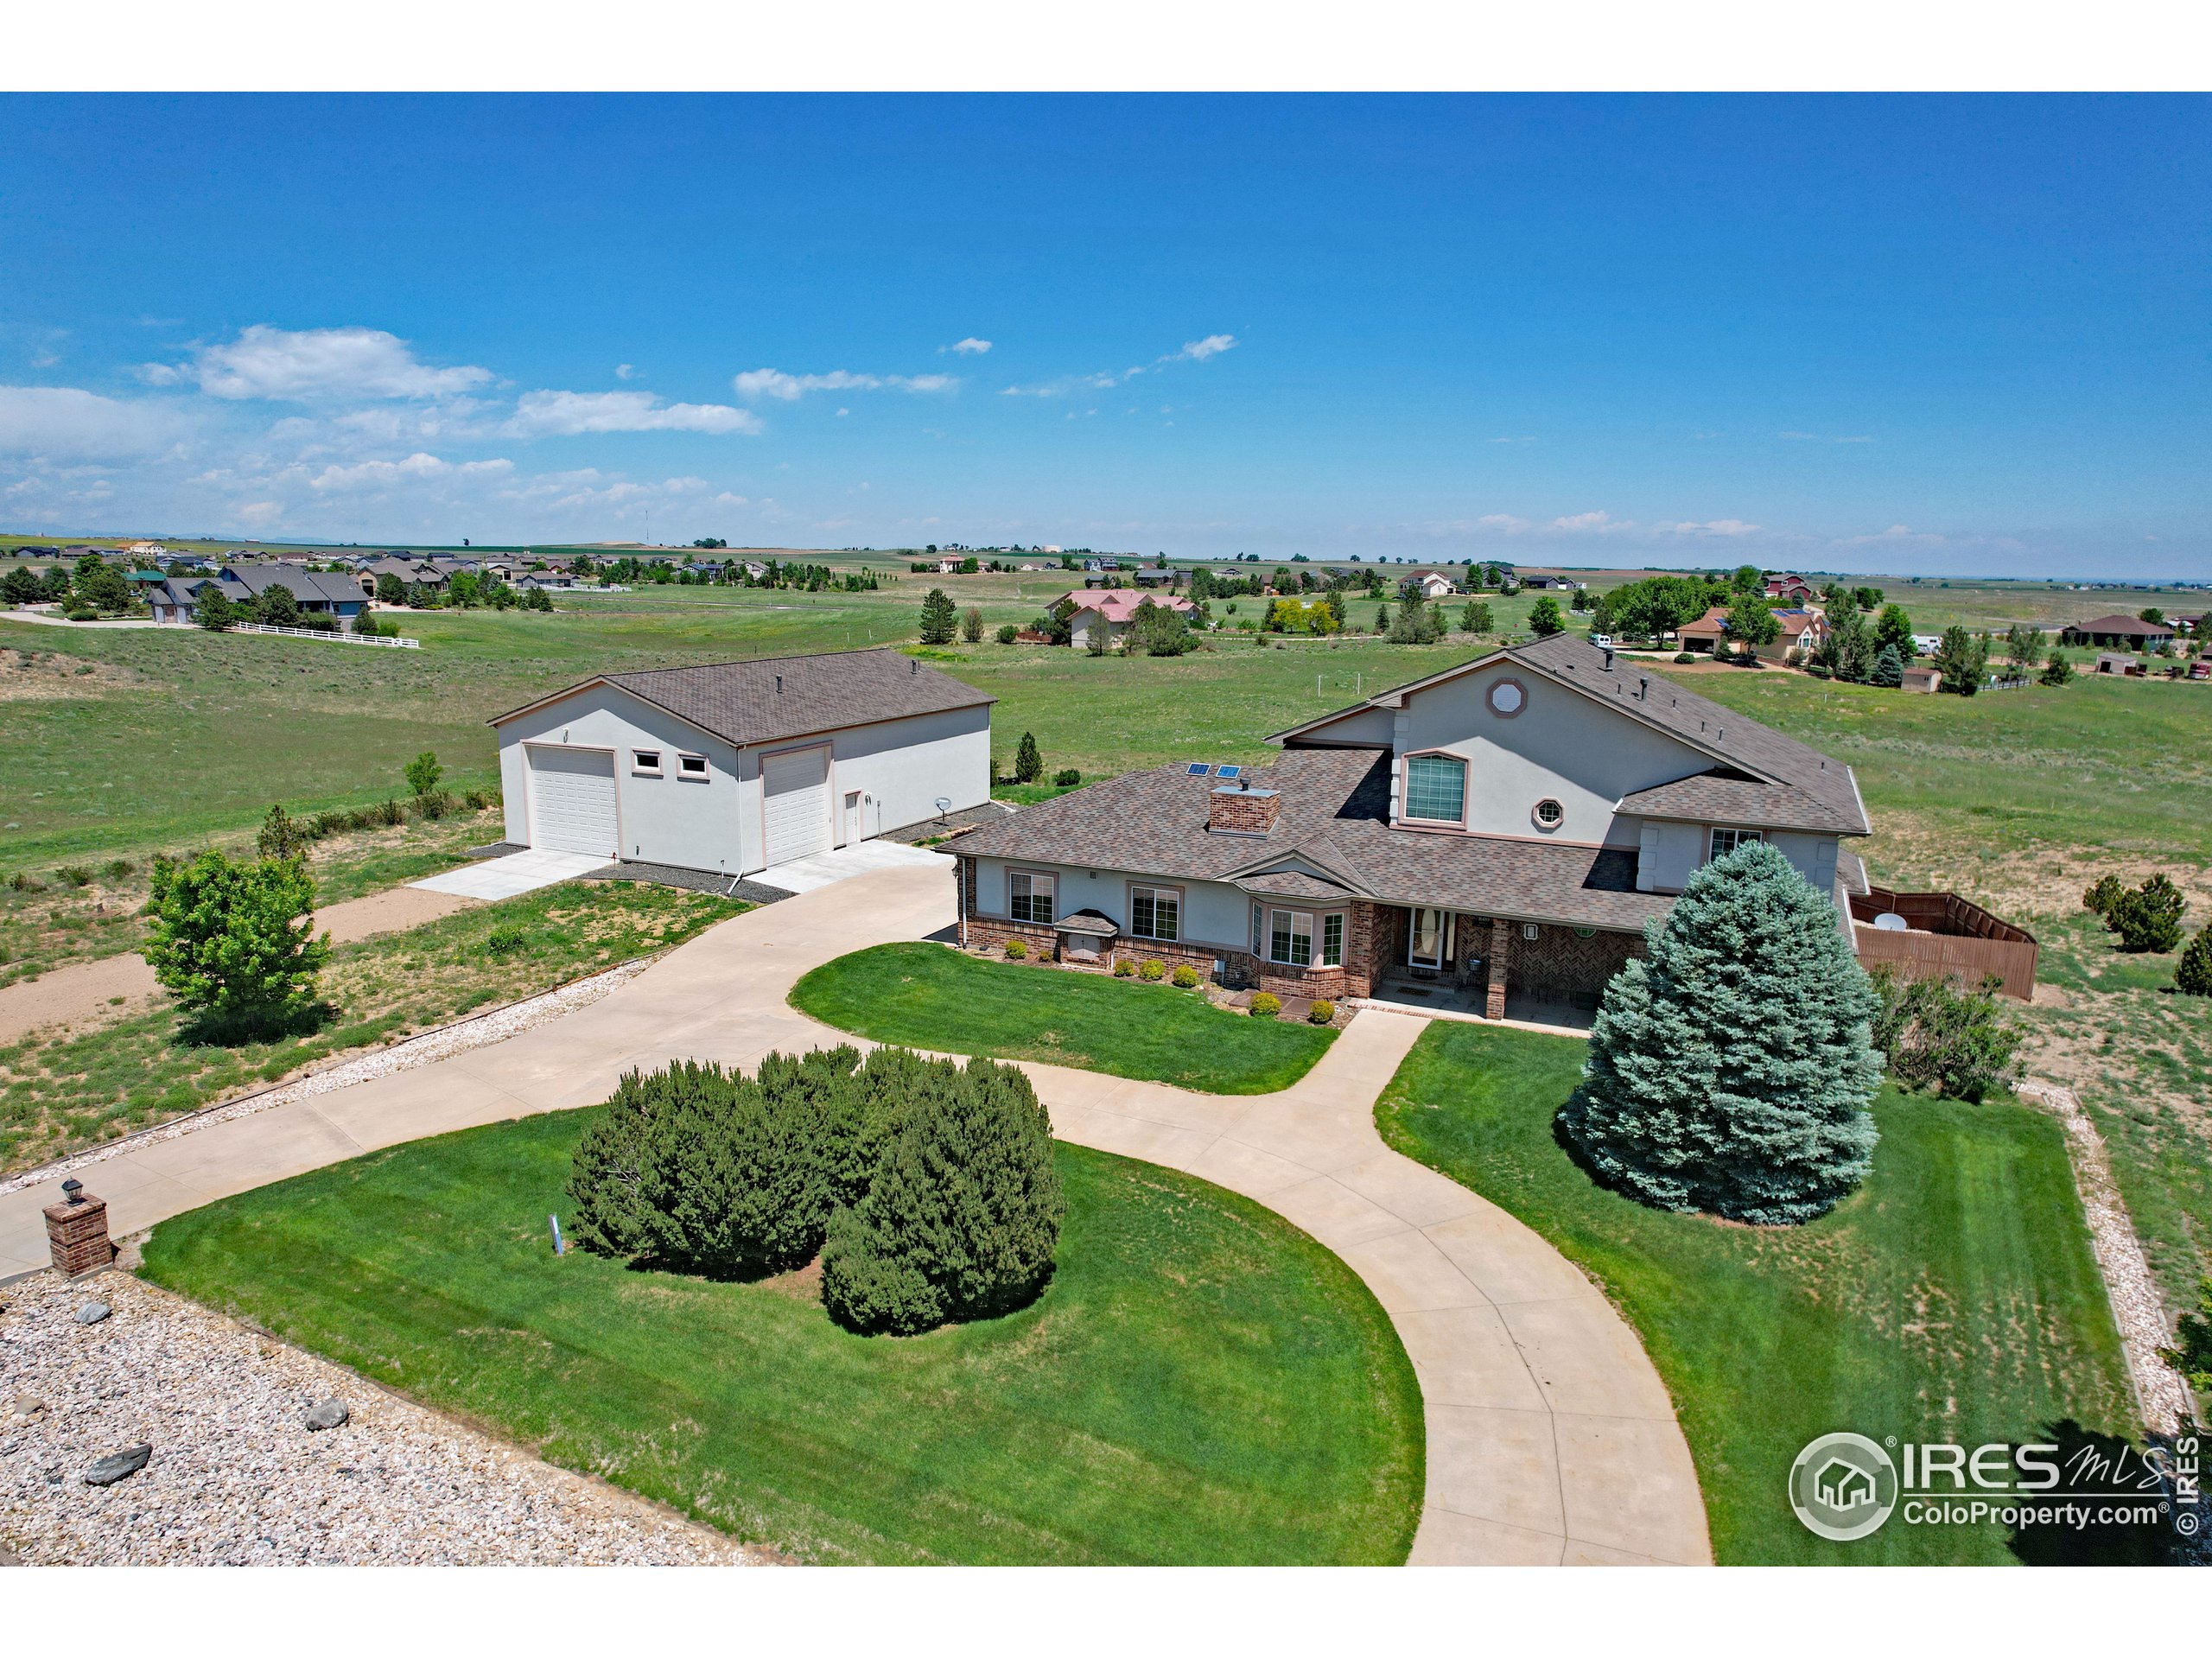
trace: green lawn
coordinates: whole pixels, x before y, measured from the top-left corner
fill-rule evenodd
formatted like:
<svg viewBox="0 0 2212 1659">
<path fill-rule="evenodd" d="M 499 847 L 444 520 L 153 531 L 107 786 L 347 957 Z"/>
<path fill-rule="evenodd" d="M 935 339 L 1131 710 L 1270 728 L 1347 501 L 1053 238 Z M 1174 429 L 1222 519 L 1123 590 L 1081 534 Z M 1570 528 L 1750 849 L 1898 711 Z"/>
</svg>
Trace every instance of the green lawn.
<svg viewBox="0 0 2212 1659">
<path fill-rule="evenodd" d="M 1355 1275 L 1325 1249 L 1258 1205 L 1179 1173 L 1071 1146 L 1057 1149 L 1069 1205 L 1056 1276 L 1036 1304 L 1012 1316 L 906 1339 L 854 1337 L 830 1321 L 803 1274 L 746 1285 L 636 1271 L 576 1251 L 556 1260 L 546 1245 L 546 1214 L 563 1210 L 570 1153 L 591 1114 L 574 1111 L 467 1131 L 356 1160 L 163 1222 L 144 1253 L 148 1275 L 421 1399 L 755 1541 L 824 1563 L 1398 1563 L 1409 1548 L 1423 1489 L 1423 1425 L 1416 1381 L 1385 1315 Z"/>
<path fill-rule="evenodd" d="M 1154 983 L 976 959 L 931 943 L 885 944 L 839 958 L 803 976 L 790 995 L 793 1005 L 830 1026 L 877 1040 L 962 1054 L 1044 1061 L 1218 1094 L 1260 1094 L 1286 1089 L 1309 1070 L 1336 1036 L 1332 1029 L 1249 1017 L 1213 1007 L 1198 993 Z"/>
<path fill-rule="evenodd" d="M 1596 1186 L 1553 1138 L 1552 1115 L 1579 1082 L 1581 1041 L 1438 1021 L 1421 1038 L 1377 1105 L 1377 1124 L 1390 1144 L 1502 1205 L 1591 1274 L 1629 1317 L 1671 1391 L 1696 1462 L 1719 1560 L 1744 1563 L 1993 1562 L 2014 1559 L 2003 1529 L 1890 1525 L 1855 1545 L 1827 1544 L 1797 1522 L 1786 1499 L 1788 1469 L 1802 1445 L 1838 1428 L 1911 1440 L 2044 1440 L 2066 1419 L 2096 1432 L 2137 1436 L 2124 1367 L 2056 1121 L 2008 1100 L 1975 1106 L 1882 1093 L 1875 1107 L 1883 1135 L 1869 1185 L 1826 1217 L 1799 1229 L 1758 1229 L 1654 1211 Z"/>
<path fill-rule="evenodd" d="M 474 1010 L 535 994 L 614 963 L 672 946 L 749 906 L 714 895 L 647 886 L 568 882 L 335 948 L 320 981 L 329 1018 L 311 1032 L 235 1046 L 198 1046 L 181 1040 L 180 1016 L 165 1001 L 153 1011 L 88 1027 L 41 1029 L 0 1048 L 0 1169 L 23 1167 L 199 1109 L 232 1093 L 277 1080 L 304 1066 L 457 1019 Z"/>
</svg>

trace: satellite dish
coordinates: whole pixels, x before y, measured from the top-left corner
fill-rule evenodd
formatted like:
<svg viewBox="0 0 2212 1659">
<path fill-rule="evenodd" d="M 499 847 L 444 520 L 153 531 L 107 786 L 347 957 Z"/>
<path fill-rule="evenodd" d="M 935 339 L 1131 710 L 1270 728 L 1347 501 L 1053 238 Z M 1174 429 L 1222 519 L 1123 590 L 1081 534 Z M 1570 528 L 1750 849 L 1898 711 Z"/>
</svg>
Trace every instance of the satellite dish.
<svg viewBox="0 0 2212 1659">
<path fill-rule="evenodd" d="M 1894 912 L 1885 912 L 1877 917 L 1872 924 L 1875 928 L 1881 931 L 1910 931 L 1909 925 L 1903 916 Z"/>
</svg>

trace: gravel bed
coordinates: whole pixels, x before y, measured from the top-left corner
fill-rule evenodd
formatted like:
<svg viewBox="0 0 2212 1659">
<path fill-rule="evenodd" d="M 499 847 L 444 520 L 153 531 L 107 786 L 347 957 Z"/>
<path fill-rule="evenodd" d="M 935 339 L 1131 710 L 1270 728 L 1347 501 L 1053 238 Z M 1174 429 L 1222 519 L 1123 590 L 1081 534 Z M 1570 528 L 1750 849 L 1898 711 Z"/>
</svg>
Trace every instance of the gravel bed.
<svg viewBox="0 0 2212 1659">
<path fill-rule="evenodd" d="M 213 1125 L 277 1108 L 494 1043 L 599 1000 L 649 965 L 651 958 L 639 959 L 481 1015 L 468 1018 L 311 1073 L 295 1081 L 243 1096 L 134 1135 L 121 1137 L 41 1167 L 0 1179 L 0 1195 L 56 1179 L 139 1147 L 178 1137 Z"/>
<path fill-rule="evenodd" d="M 0 1548 L 29 1564 L 340 1564 L 362 1565 L 759 1564 L 766 1559 L 663 1509 L 537 1459 L 367 1384 L 362 1379 L 119 1271 L 70 1282 L 46 1272 L 0 1291 L 9 1305 L 0 1314 Z M 84 1478 L 97 1460 L 141 1444 L 152 1448 L 143 1468 L 108 1486 L 90 1485 Z M 335 1397 L 349 1413 L 340 1427 L 312 1433 L 303 1421 L 312 1407 Z M 110 1317 L 86 1325 L 76 1315 L 94 1300 L 111 1306 Z"/>
<path fill-rule="evenodd" d="M 2099 1267 L 2105 1282 L 2146 1430 L 2154 1435 L 2171 1435 L 2195 1415 L 2191 1393 L 2185 1380 L 2162 1357 L 2159 1351 L 2173 1340 L 2166 1310 L 2113 1178 L 2104 1142 L 2072 1090 L 2052 1084 L 2029 1082 L 2018 1085 L 2018 1095 L 2044 1103 L 2062 1122 Z"/>
</svg>

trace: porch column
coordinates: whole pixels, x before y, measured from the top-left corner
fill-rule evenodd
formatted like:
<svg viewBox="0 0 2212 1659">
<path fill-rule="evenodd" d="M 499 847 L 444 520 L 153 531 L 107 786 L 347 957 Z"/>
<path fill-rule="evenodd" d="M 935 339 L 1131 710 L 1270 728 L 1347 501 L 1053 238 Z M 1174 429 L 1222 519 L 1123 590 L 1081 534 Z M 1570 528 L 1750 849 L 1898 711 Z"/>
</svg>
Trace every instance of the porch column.
<svg viewBox="0 0 2212 1659">
<path fill-rule="evenodd" d="M 1495 918 L 1491 920 L 1485 1009 L 1487 1018 L 1500 1019 L 1504 1018 L 1508 963 L 1512 936 L 1511 925 L 1506 919 Z"/>
</svg>

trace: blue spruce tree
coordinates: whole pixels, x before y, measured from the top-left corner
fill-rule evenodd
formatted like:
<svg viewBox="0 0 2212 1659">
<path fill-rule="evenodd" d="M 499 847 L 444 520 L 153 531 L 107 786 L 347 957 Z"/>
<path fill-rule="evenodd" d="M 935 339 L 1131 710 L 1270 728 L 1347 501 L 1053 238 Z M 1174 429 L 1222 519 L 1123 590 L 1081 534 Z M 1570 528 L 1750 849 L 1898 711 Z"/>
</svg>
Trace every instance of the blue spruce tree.
<svg viewBox="0 0 2212 1659">
<path fill-rule="evenodd" d="M 1865 1179 L 1878 1135 L 1867 1106 L 1884 1071 L 1870 1035 L 1877 997 L 1840 930 L 1835 907 L 1767 843 L 1750 842 L 1695 874 L 1668 917 L 1647 928 L 1647 957 L 1632 961 L 1611 982 L 1592 1035 L 1584 1084 L 1560 1113 L 1563 1130 L 1606 1181 L 1650 1205 L 1770 1224 L 1797 1224 L 1821 1215 Z"/>
</svg>

